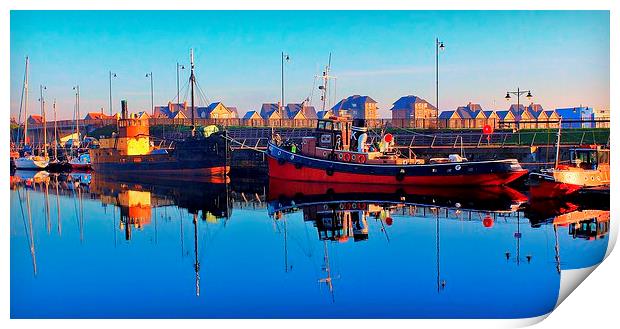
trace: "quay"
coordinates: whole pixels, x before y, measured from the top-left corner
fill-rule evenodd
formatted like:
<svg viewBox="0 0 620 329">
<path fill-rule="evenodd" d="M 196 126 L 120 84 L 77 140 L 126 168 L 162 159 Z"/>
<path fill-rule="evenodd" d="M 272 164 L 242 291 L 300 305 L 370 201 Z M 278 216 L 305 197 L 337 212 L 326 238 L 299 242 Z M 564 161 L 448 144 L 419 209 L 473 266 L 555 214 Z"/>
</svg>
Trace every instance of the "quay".
<svg viewBox="0 0 620 329">
<path fill-rule="evenodd" d="M 554 123 L 546 123 L 547 127 L 522 129 L 504 127 L 507 123 L 499 121 L 492 134 L 485 134 L 481 129 L 467 128 L 428 128 L 431 121 L 401 120 L 384 119 L 369 122 L 370 131 L 369 138 L 370 143 L 380 140 L 380 127 L 394 135 L 397 147 L 404 156 L 423 158 L 444 157 L 450 154 L 459 154 L 471 160 L 491 160 L 505 158 L 514 158 L 520 161 L 525 168 L 532 170 L 547 167 L 555 162 L 555 145 L 557 138 L 557 128 L 550 128 Z M 267 167 L 263 151 L 274 134 L 279 134 L 282 139 L 300 143 L 302 138 L 312 133 L 316 120 L 277 120 L 273 122 L 266 120 L 220 119 L 196 119 L 197 124 L 202 125 L 214 124 L 226 129 L 231 140 L 232 156 L 231 172 L 236 174 L 259 173 L 266 173 Z M 586 145 L 609 145 L 609 120 L 598 122 L 590 128 L 575 128 L 563 129 L 559 156 L 566 159 L 570 148 Z M 184 119 L 171 119 L 149 118 L 151 136 L 161 141 L 181 139 L 187 137 L 190 131 L 191 121 Z M 80 133 L 97 138 L 108 137 L 116 130 L 116 120 L 80 120 Z M 76 129 L 74 120 L 60 120 L 56 125 L 59 135 L 74 133 Z M 29 130 L 33 130 L 32 141 L 34 149 L 42 143 L 43 129 L 42 125 L 29 125 Z M 48 136 L 53 133 L 54 122 L 47 122 Z M 17 140 L 18 127 L 11 130 Z M 438 121 L 434 121 L 435 127 L 443 125 Z M 59 154 L 64 154 L 61 148 Z"/>
</svg>

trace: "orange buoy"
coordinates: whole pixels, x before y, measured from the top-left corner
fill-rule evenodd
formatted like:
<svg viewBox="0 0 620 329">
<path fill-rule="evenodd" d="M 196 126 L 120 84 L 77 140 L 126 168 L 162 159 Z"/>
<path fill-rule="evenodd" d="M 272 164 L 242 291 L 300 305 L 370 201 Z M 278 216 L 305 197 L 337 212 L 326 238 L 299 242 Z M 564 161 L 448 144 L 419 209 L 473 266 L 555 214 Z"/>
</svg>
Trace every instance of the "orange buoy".
<svg viewBox="0 0 620 329">
<path fill-rule="evenodd" d="M 388 132 L 385 136 L 384 134 L 384 141 L 388 143 L 391 143 L 393 140 L 393 135 L 389 133 Z"/>
<path fill-rule="evenodd" d="M 364 163 L 366 162 L 366 158 L 365 155 L 359 155 L 358 158 L 358 162 L 360 163 Z"/>
<path fill-rule="evenodd" d="M 386 217 L 385 220 L 386 225 L 391 226 L 393 223 L 393 218 L 391 217 Z"/>
<path fill-rule="evenodd" d="M 351 159 L 351 154 L 347 152 L 348 153 L 344 153 L 343 157 L 344 161 L 349 162 Z"/>
<path fill-rule="evenodd" d="M 493 226 L 494 222 L 492 218 L 488 215 L 487 216 L 483 218 L 483 226 L 486 228 L 491 228 Z"/>
</svg>

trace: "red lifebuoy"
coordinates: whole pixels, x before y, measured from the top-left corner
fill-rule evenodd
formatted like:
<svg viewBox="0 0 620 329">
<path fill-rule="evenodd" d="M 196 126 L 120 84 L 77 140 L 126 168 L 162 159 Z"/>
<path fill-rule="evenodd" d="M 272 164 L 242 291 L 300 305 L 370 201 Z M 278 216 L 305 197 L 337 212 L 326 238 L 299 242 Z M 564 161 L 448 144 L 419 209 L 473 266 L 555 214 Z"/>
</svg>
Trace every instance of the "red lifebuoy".
<svg viewBox="0 0 620 329">
<path fill-rule="evenodd" d="M 364 163 L 366 162 L 366 158 L 365 155 L 359 155 L 358 158 L 358 162 L 360 163 Z"/>
<path fill-rule="evenodd" d="M 349 162 L 351 159 L 351 154 L 349 153 L 344 153 L 343 157 L 344 161 Z"/>
<path fill-rule="evenodd" d="M 483 134 L 488 135 L 492 134 L 494 130 L 492 126 L 488 125 L 484 125 L 483 128 Z"/>
</svg>

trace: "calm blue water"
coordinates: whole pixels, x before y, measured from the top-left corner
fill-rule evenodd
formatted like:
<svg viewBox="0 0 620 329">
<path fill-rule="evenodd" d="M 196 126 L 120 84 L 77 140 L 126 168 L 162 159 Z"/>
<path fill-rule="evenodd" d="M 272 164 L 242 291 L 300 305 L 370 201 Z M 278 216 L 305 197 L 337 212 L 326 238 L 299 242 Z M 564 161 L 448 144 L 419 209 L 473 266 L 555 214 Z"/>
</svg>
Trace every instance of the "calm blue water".
<svg viewBox="0 0 620 329">
<path fill-rule="evenodd" d="M 230 182 L 226 184 L 175 182 L 152 184 L 117 181 L 93 176 L 90 185 L 78 183 L 80 177 L 35 177 L 31 185 L 32 173 L 17 173 L 23 177 L 11 188 L 11 317 L 16 318 L 515 318 L 542 315 L 552 310 L 557 300 L 560 278 L 559 270 L 587 267 L 602 261 L 607 247 L 608 211 L 595 213 L 600 230 L 595 239 L 576 236 L 573 226 L 552 225 L 553 215 L 542 223 L 530 221 L 522 211 L 510 211 L 520 203 L 486 201 L 481 204 L 482 211 L 469 211 L 454 199 L 438 201 L 432 206 L 398 203 L 398 198 L 379 196 L 373 201 L 361 196 L 356 201 L 365 210 L 338 210 L 352 205 L 333 194 L 326 200 L 308 197 L 294 200 L 274 199 L 267 194 L 269 187 L 257 182 Z M 482 224 L 487 216 L 494 223 L 488 228 Z M 500 209 L 489 209 L 488 204 L 501 204 Z"/>
</svg>

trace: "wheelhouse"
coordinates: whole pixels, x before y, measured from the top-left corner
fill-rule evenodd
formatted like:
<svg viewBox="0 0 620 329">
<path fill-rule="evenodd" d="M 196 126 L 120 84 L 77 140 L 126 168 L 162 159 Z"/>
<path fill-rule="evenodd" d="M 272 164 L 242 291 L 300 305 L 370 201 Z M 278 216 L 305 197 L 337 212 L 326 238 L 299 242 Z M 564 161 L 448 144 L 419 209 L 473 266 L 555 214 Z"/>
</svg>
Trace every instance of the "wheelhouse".
<svg viewBox="0 0 620 329">
<path fill-rule="evenodd" d="M 352 122 L 350 119 L 341 117 L 331 117 L 327 119 L 319 119 L 317 123 L 316 132 L 316 139 L 319 147 L 339 150 L 348 148 L 351 131 Z"/>
<path fill-rule="evenodd" d="M 609 221 L 600 221 L 596 219 L 591 219 L 575 223 L 571 223 L 568 229 L 570 235 L 574 238 L 578 238 L 590 240 L 603 238 L 609 231 Z"/>
<path fill-rule="evenodd" d="M 594 148 L 576 148 L 570 150 L 570 161 L 572 166 L 588 170 L 596 170 L 600 164 L 609 164 L 609 150 L 606 150 Z"/>
</svg>

